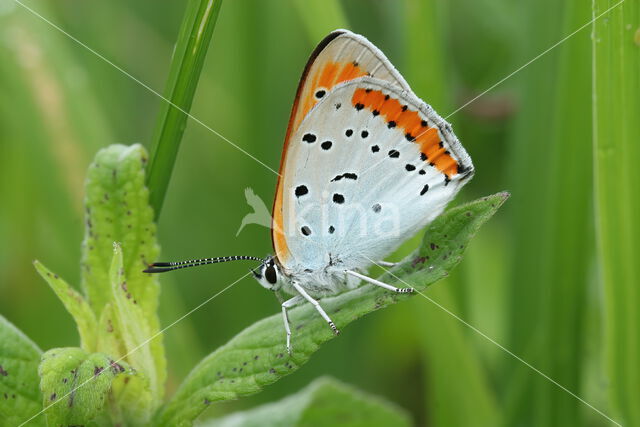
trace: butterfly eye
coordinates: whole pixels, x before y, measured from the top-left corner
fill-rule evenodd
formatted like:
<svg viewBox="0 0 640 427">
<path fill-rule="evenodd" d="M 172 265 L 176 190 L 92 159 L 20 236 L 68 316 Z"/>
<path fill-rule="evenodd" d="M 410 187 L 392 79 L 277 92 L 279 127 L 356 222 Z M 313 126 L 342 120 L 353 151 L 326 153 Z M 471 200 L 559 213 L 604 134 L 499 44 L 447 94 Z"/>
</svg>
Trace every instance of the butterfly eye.
<svg viewBox="0 0 640 427">
<path fill-rule="evenodd" d="M 269 283 L 274 284 L 277 282 L 277 274 L 275 268 L 271 265 L 265 268 L 264 276 Z"/>
</svg>

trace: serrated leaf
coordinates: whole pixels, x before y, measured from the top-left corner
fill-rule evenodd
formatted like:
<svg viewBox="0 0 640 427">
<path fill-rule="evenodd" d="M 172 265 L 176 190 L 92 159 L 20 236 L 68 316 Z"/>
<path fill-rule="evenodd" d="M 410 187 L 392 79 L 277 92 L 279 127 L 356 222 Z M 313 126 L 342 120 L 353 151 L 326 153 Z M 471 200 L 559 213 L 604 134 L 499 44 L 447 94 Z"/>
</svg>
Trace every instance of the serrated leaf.
<svg viewBox="0 0 640 427">
<path fill-rule="evenodd" d="M 158 404 L 162 398 L 163 387 L 159 379 L 159 373 L 154 358 L 152 344 L 153 340 L 159 340 L 160 336 L 155 336 L 154 331 L 149 325 L 145 313 L 129 290 L 123 266 L 123 253 L 118 244 L 114 244 L 113 259 L 110 274 L 113 308 L 114 327 L 124 344 L 124 355 L 127 362 L 141 371 L 148 380 L 151 394 Z"/>
<path fill-rule="evenodd" d="M 86 187 L 86 227 L 82 250 L 82 281 L 90 304 L 100 321 L 98 342 L 101 350 L 119 348 L 127 351 L 114 340 L 122 331 L 116 331 L 109 321 L 114 322 L 115 306 L 110 274 L 114 242 L 119 242 L 123 250 L 122 267 L 128 292 L 137 307 L 136 315 L 145 321 L 141 326 L 147 334 L 145 339 L 157 333 L 160 329 L 157 315 L 159 284 L 156 276 L 142 273 L 148 261 L 156 258 L 160 251 L 155 238 L 156 226 L 153 220 L 153 212 L 148 203 L 148 191 L 144 184 L 147 155 L 142 145 L 136 144 L 131 146 L 113 145 L 99 151 L 89 169 Z M 147 349 L 151 355 L 151 361 L 145 356 L 146 365 L 131 364 L 138 369 L 145 369 L 152 387 L 155 406 L 161 401 L 166 375 L 166 363 L 161 334 L 149 343 Z M 115 357 L 120 357 L 126 353 L 108 353 Z M 112 308 L 106 308 L 110 302 Z"/>
<path fill-rule="evenodd" d="M 34 266 L 38 272 L 54 291 L 74 320 L 76 324 L 80 338 L 81 346 L 84 350 L 91 352 L 96 350 L 97 321 L 93 312 L 83 296 L 75 290 L 56 274 L 53 273 L 38 261 L 34 261 Z"/>
<path fill-rule="evenodd" d="M 378 397 L 364 393 L 350 386 L 328 377 L 324 377 L 314 381 L 304 389 L 277 402 L 268 404 L 243 412 L 235 413 L 219 419 L 209 420 L 201 425 L 207 427 L 267 427 L 290 426 L 333 426 L 337 425 L 355 427 L 411 426 L 411 422 L 406 412 L 395 405 Z"/>
<path fill-rule="evenodd" d="M 38 388 L 38 365 L 40 361 L 41 351 L 33 342 L 12 324 L 0 315 L 0 425 L 19 425 L 38 413 L 42 408 L 41 394 Z M 42 425 L 44 420 L 35 418 L 29 425 Z"/>
<path fill-rule="evenodd" d="M 117 363 L 107 355 L 100 353 L 89 353 L 79 348 L 55 348 L 44 353 L 39 367 L 40 383 L 40 389 L 42 393 L 46 419 L 49 425 L 83 425 L 99 416 L 104 417 L 103 412 L 112 383 L 117 376 L 124 375 L 136 375 L 125 363 Z"/>
<path fill-rule="evenodd" d="M 253 324 L 201 361 L 192 371 L 158 417 L 159 422 L 166 425 L 187 425 L 201 413 L 211 402 L 232 399 L 257 392 L 266 386 L 295 371 L 325 342 L 333 338 L 333 334 L 311 305 L 306 304 L 291 310 L 293 354 L 289 356 L 285 349 L 285 338 L 281 315 L 277 314 Z M 480 227 L 495 213 L 508 197 L 508 193 L 499 193 L 449 210 L 439 217 L 428 227 L 421 247 L 390 272 L 383 275 L 382 280 L 401 286 L 411 285 L 421 292 L 429 285 L 446 275 L 459 262 L 468 243 Z M 369 284 L 320 302 L 339 328 L 343 328 L 351 322 L 371 312 L 412 296 L 405 294 L 394 294 Z"/>
</svg>

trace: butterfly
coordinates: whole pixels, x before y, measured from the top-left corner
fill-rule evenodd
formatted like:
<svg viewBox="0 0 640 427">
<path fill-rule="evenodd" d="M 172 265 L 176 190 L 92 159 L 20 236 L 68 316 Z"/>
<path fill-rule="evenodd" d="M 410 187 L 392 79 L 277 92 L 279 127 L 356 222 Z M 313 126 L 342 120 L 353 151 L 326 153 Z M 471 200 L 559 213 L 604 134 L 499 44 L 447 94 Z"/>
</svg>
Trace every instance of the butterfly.
<svg viewBox="0 0 640 427">
<path fill-rule="evenodd" d="M 251 271 L 262 287 L 292 296 L 281 304 L 288 353 L 292 351 L 288 309 L 305 301 L 311 303 L 336 335 L 338 329 L 317 300 L 356 287 L 363 281 L 399 293 L 413 293 L 413 288 L 397 288 L 365 275 L 371 265 L 394 265 L 381 261 L 408 238 L 435 219 L 474 173 L 471 159 L 454 134 L 449 124 L 413 93 L 408 84 L 381 51 L 365 38 L 346 30 L 335 30 L 323 39 L 314 50 L 303 71 L 294 102 L 285 138 L 272 213 L 272 241 L 275 254 L 264 258 L 249 256 L 218 257 L 178 262 L 162 262 L 149 265 L 145 272 L 154 273 L 213 263 L 241 260 L 259 261 L 260 266 Z"/>
</svg>

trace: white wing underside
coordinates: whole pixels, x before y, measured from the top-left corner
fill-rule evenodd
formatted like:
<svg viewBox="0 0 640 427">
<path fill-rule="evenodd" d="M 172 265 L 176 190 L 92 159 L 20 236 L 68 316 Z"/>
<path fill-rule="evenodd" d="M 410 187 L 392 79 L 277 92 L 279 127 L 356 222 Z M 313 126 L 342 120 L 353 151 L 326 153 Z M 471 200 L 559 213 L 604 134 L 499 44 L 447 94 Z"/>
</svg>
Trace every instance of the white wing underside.
<svg viewBox="0 0 640 427">
<path fill-rule="evenodd" d="M 331 90 L 306 116 L 290 139 L 285 167 L 283 203 L 283 230 L 292 256 L 283 267 L 290 273 L 300 274 L 304 272 L 324 270 L 333 265 L 343 269 L 365 269 L 374 260 L 382 260 L 406 239 L 416 233 L 439 215 L 473 172 L 471 160 L 452 132 L 450 126 L 427 105 L 412 94 L 402 78 L 396 79 L 395 69 L 387 75 L 393 77 L 394 83 L 373 77 L 363 77 L 340 84 Z M 378 90 L 400 100 L 438 131 L 439 136 L 454 159 L 463 166 L 466 173 L 456 174 L 447 182 L 443 173 L 420 158 L 420 146 L 404 138 L 402 133 L 389 127 L 381 115 L 374 115 L 366 109 L 358 110 L 352 104 L 353 92 L 363 88 Z M 303 140 L 309 134 L 316 137 L 314 143 Z M 394 149 L 399 155 L 390 156 Z"/>
</svg>

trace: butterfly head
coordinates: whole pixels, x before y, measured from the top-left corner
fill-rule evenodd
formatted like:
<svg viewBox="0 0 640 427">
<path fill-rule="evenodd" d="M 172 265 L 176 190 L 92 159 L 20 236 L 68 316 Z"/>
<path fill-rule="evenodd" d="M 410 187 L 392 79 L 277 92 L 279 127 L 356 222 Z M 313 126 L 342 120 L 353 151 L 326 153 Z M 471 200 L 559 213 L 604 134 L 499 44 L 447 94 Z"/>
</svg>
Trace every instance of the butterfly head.
<svg viewBox="0 0 640 427">
<path fill-rule="evenodd" d="M 264 259 L 261 265 L 252 271 L 255 278 L 264 288 L 275 291 L 281 287 L 283 275 L 277 262 L 274 256 L 269 256 Z"/>
</svg>

